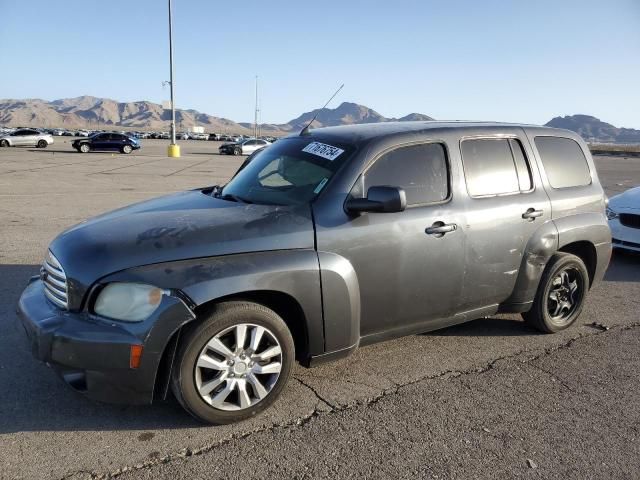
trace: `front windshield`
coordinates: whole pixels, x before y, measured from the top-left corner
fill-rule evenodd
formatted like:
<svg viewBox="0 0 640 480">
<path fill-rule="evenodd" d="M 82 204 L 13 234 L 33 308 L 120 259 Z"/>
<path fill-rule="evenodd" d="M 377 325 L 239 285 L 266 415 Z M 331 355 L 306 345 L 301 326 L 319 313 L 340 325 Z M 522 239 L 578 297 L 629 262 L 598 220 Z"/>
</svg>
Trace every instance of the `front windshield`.
<svg viewBox="0 0 640 480">
<path fill-rule="evenodd" d="M 292 205 L 308 203 L 318 195 L 338 169 L 353 154 L 353 148 L 346 145 L 321 143 L 307 137 L 291 137 L 282 140 L 257 153 L 250 163 L 237 174 L 220 192 L 222 197 L 226 196 L 250 203 L 286 205 Z"/>
</svg>

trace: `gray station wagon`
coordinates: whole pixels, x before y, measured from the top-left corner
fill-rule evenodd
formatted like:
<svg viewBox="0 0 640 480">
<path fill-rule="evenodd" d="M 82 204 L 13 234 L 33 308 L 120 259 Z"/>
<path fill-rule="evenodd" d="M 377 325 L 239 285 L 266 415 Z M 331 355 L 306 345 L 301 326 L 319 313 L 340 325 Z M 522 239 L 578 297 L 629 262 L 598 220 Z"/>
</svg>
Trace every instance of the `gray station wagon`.
<svg viewBox="0 0 640 480">
<path fill-rule="evenodd" d="M 35 356 L 51 365 L 71 387 L 97 400 L 125 403 L 149 403 L 172 392 L 187 411 L 203 421 L 221 425 L 250 417 L 271 405 L 284 388 L 296 359 L 306 367 L 347 356 L 359 346 L 436 329 L 503 312 L 520 313 L 531 326 L 549 334 L 569 327 L 579 317 L 588 290 L 602 278 L 611 255 L 611 236 L 605 213 L 605 199 L 589 150 L 581 138 L 572 132 L 534 126 L 459 122 L 403 122 L 321 128 L 285 138 L 259 152 L 223 187 L 207 187 L 154 199 L 90 219 L 63 232 L 51 244 L 39 277 L 33 277 L 20 299 L 18 311 Z"/>
</svg>

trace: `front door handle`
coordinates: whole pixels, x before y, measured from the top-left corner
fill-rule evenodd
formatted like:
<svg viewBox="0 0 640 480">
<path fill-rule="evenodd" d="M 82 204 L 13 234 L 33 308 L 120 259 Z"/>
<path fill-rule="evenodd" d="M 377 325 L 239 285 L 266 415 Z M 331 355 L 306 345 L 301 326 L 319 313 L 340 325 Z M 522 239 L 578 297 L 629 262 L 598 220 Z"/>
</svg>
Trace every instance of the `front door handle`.
<svg viewBox="0 0 640 480">
<path fill-rule="evenodd" d="M 522 214 L 522 218 L 525 219 L 532 220 L 530 221 L 536 220 L 534 219 L 543 215 L 543 210 L 537 210 L 533 208 L 529 208 L 527 211 Z"/>
<path fill-rule="evenodd" d="M 446 224 L 442 221 L 438 221 L 433 223 L 431 227 L 426 228 L 425 233 L 430 234 L 428 235 L 433 235 L 439 238 L 443 236 L 447 233 L 455 231 L 457 228 L 457 224 Z"/>
</svg>

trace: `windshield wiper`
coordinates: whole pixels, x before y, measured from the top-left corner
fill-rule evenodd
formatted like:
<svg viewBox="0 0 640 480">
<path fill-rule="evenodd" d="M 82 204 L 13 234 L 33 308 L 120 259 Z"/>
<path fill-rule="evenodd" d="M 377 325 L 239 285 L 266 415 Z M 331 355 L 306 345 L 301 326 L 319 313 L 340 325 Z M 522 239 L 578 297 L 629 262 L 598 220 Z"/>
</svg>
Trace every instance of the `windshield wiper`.
<svg viewBox="0 0 640 480">
<path fill-rule="evenodd" d="M 240 203 L 252 204 L 253 202 L 242 197 L 237 195 L 227 193 L 223 194 L 219 192 L 216 193 L 215 197 L 223 200 L 239 202 Z"/>
</svg>

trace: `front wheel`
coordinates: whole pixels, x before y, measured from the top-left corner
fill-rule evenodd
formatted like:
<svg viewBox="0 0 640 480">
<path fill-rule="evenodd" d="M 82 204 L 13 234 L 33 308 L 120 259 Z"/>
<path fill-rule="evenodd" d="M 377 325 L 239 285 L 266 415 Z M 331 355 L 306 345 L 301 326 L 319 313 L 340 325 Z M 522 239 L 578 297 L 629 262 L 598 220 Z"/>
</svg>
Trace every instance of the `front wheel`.
<svg viewBox="0 0 640 480">
<path fill-rule="evenodd" d="M 233 152 L 235 156 L 236 155 L 237 156 L 242 154 L 242 150 L 239 148 L 235 148 Z"/>
<path fill-rule="evenodd" d="M 39 140 L 37 143 L 37 148 L 46 148 L 48 145 L 48 143 L 44 140 Z"/>
<path fill-rule="evenodd" d="M 90 150 L 90 146 L 86 143 L 84 143 L 80 145 L 79 150 L 82 153 L 88 153 Z"/>
<path fill-rule="evenodd" d="M 522 314 L 525 321 L 533 327 L 545 333 L 554 333 L 566 329 L 575 322 L 582 310 L 590 282 L 588 272 L 583 261 L 575 255 L 561 252 L 554 255 L 545 269 L 540 281 L 534 302 L 530 311 Z"/>
<path fill-rule="evenodd" d="M 122 153 L 126 154 L 130 154 L 132 151 L 132 147 L 129 145 L 124 145 L 122 148 Z"/>
<path fill-rule="evenodd" d="M 172 391 L 182 406 L 196 418 L 211 424 L 228 424 L 252 417 L 270 406 L 278 397 L 288 381 L 295 357 L 294 343 L 290 332 L 283 319 L 270 309 L 252 302 L 226 302 L 219 305 L 200 323 L 188 328 L 180 344 L 172 374 Z"/>
<path fill-rule="evenodd" d="M 0 140 L 0 147 L 8 147 L 9 145 L 9 144 L 8 140 L 4 139 L 2 140 Z"/>
</svg>

